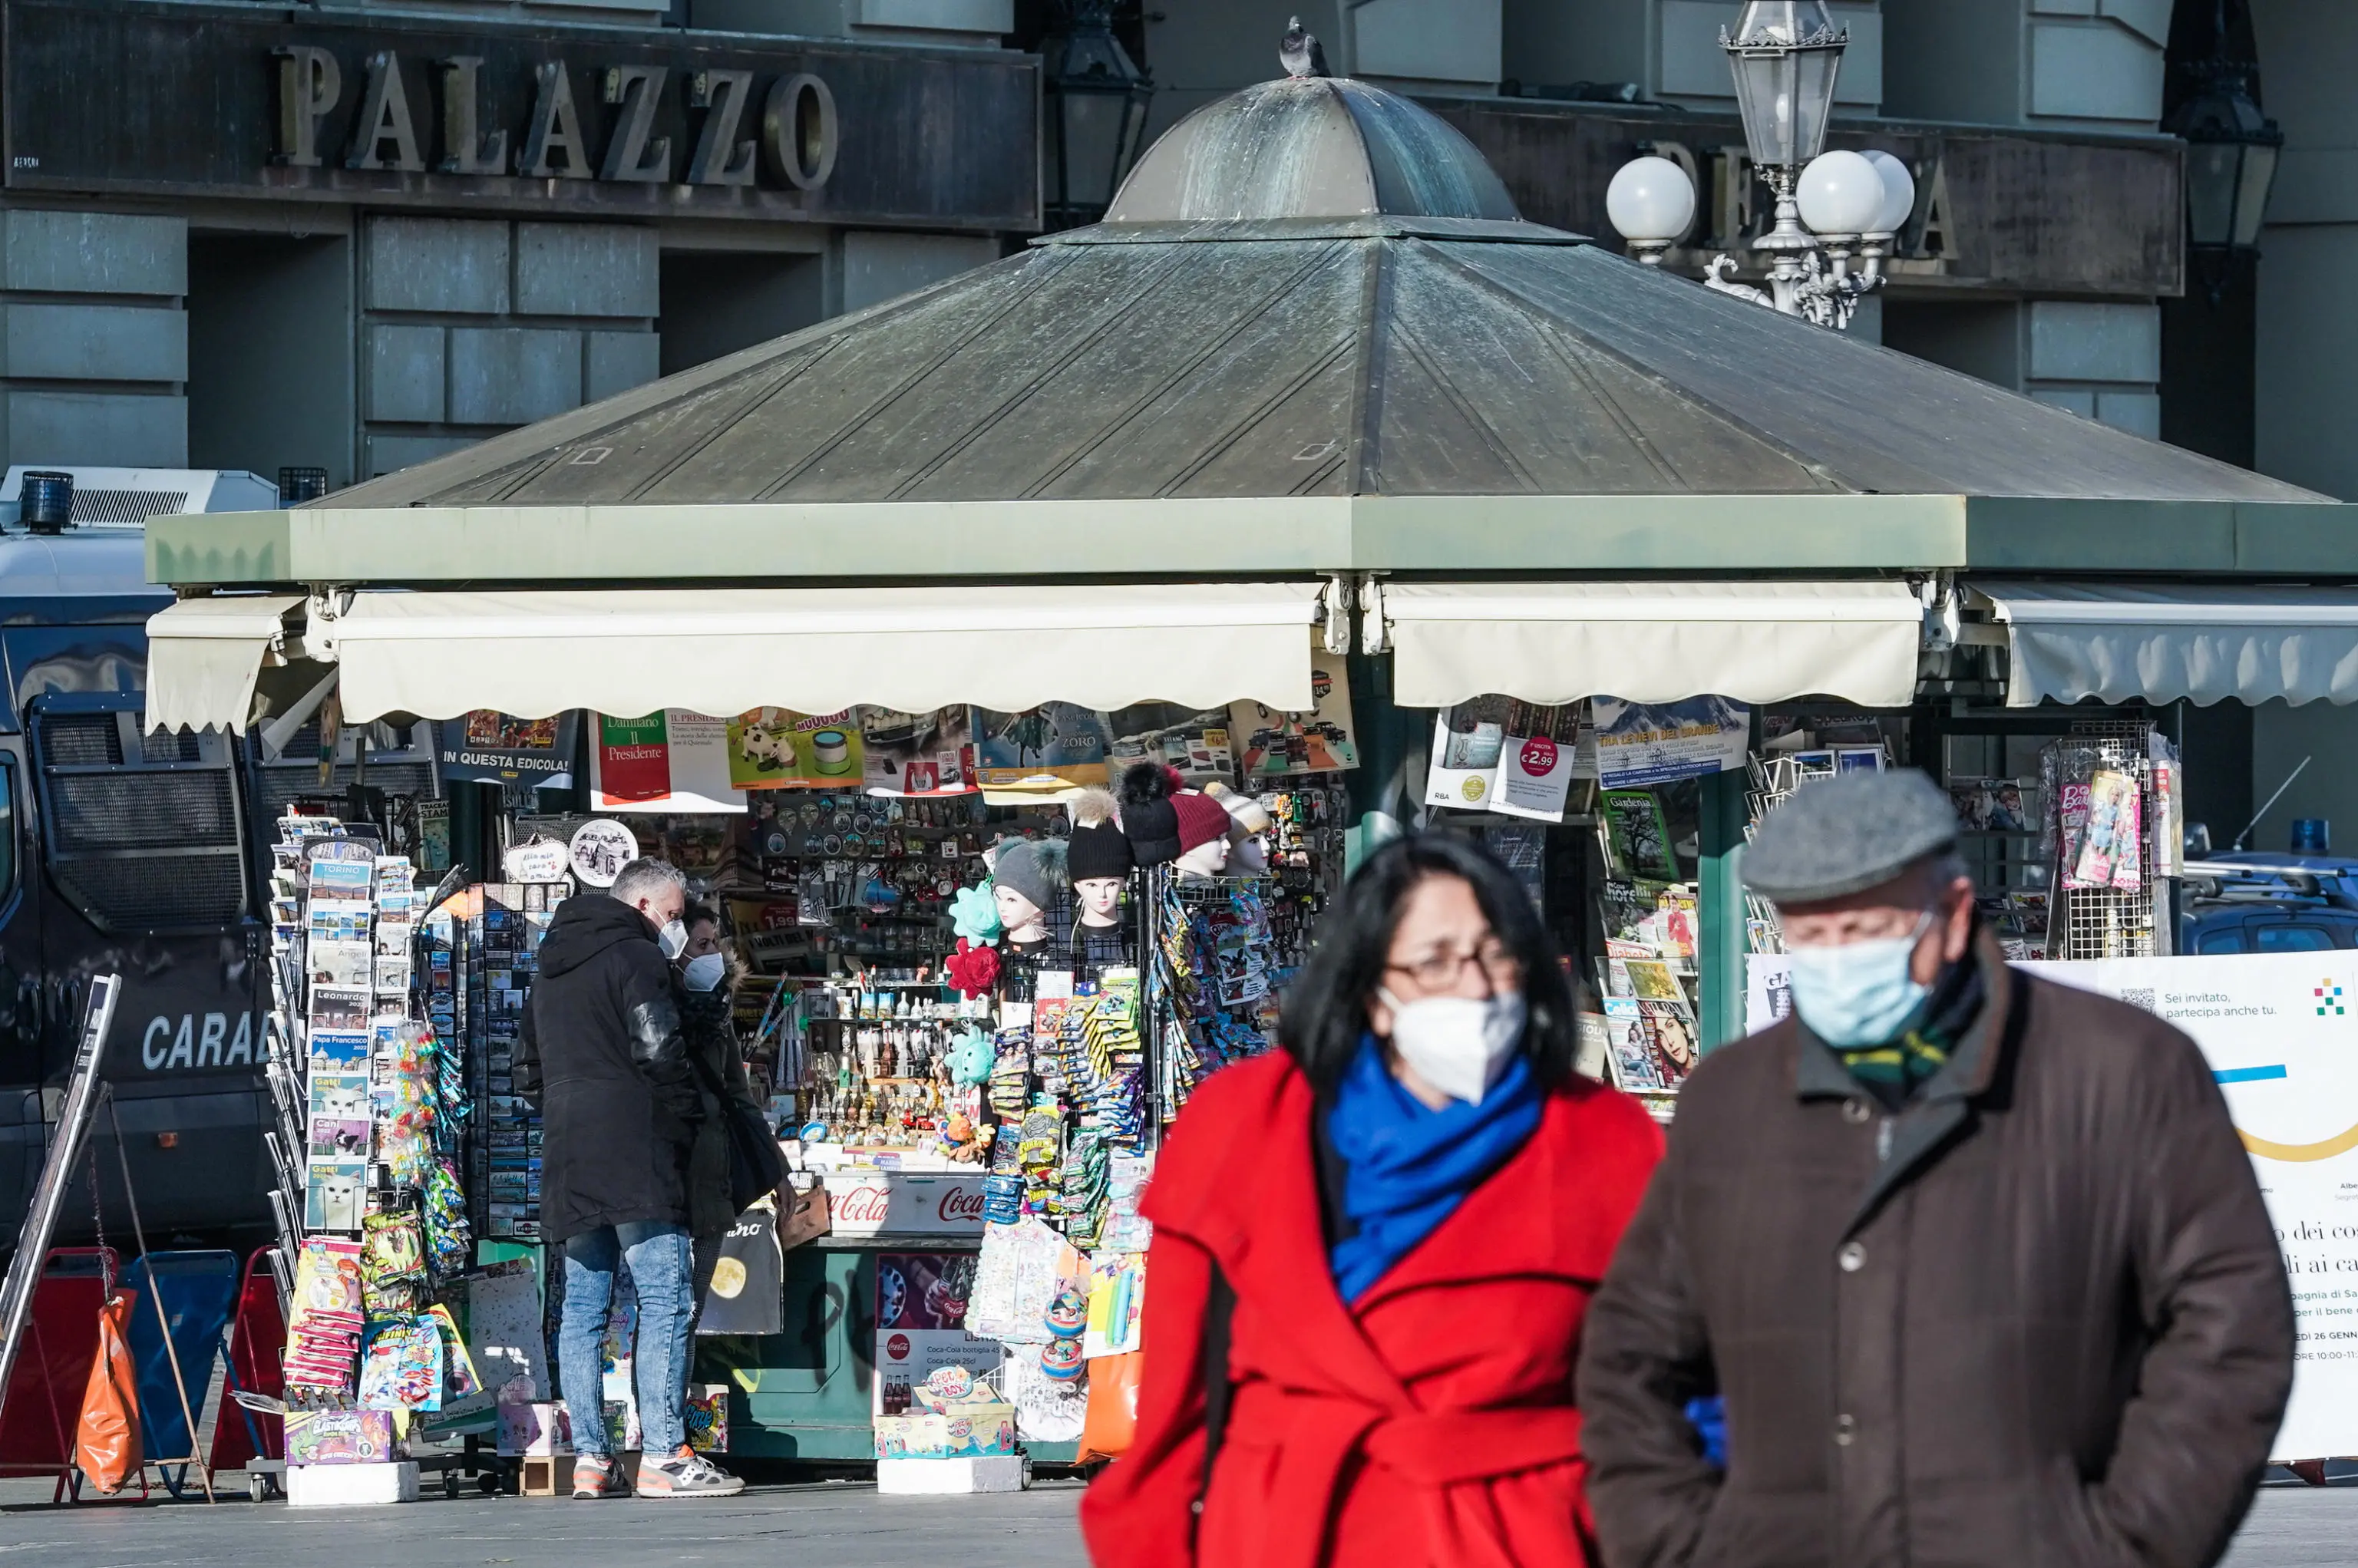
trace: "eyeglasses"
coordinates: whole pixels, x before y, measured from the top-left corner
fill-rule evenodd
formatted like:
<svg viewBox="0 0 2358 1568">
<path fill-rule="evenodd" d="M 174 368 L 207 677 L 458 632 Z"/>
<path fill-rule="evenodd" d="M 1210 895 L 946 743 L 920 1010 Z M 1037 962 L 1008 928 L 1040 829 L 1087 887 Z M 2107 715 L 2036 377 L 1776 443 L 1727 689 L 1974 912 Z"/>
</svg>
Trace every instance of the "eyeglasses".
<svg viewBox="0 0 2358 1568">
<path fill-rule="evenodd" d="M 1455 986 L 1468 965 L 1477 966 L 1493 987 L 1510 988 L 1520 982 L 1522 964 L 1495 937 L 1486 941 L 1471 953 L 1434 952 L 1405 964 L 1387 964 L 1386 972 L 1408 975 L 1422 992 L 1441 992 Z"/>
</svg>

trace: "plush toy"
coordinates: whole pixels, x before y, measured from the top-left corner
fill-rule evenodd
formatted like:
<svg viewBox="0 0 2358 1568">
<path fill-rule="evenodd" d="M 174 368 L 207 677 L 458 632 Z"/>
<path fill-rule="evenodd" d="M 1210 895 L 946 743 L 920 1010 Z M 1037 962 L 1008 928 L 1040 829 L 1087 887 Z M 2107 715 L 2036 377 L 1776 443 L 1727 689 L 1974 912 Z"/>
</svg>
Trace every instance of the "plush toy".
<svg viewBox="0 0 2358 1568">
<path fill-rule="evenodd" d="M 992 887 L 986 884 L 958 890 L 951 899 L 954 934 L 979 946 L 995 945 L 1003 929 Z"/>
<path fill-rule="evenodd" d="M 988 946 L 976 946 L 967 938 L 959 937 L 956 952 L 946 960 L 949 983 L 964 996 L 978 997 L 990 994 L 1000 974 L 1000 961 L 996 949 Z"/>
<path fill-rule="evenodd" d="M 996 1053 L 990 1037 L 980 1030 L 968 1029 L 951 1045 L 945 1058 L 953 1083 L 969 1087 L 981 1085 L 989 1081 L 996 1062 Z"/>
</svg>

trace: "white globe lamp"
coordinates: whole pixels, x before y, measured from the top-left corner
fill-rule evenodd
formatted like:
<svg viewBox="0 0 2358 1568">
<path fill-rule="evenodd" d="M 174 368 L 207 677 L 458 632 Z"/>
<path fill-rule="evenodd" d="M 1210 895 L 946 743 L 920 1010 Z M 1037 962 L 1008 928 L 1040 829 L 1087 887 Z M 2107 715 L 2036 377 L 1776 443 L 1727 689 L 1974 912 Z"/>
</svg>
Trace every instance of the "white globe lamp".
<svg viewBox="0 0 2358 1568">
<path fill-rule="evenodd" d="M 1862 154 L 1877 170 L 1885 189 L 1885 202 L 1868 234 L 1896 234 L 1913 213 L 1917 187 L 1906 163 L 1890 153 L 1878 149 L 1870 149 Z"/>
<path fill-rule="evenodd" d="M 1875 164 L 1858 152 L 1837 150 L 1821 154 L 1802 170 L 1796 194 L 1802 222 L 1820 236 L 1855 236 L 1873 232 L 1887 203 L 1888 195 L 1883 176 Z"/>
<path fill-rule="evenodd" d="M 1628 252 L 1644 265 L 1659 265 L 1664 250 L 1684 239 L 1694 220 L 1697 195 L 1692 179 L 1677 162 L 1655 155 L 1637 158 L 1618 170 L 1607 187 L 1606 206 L 1608 220 L 1628 243 Z"/>
</svg>

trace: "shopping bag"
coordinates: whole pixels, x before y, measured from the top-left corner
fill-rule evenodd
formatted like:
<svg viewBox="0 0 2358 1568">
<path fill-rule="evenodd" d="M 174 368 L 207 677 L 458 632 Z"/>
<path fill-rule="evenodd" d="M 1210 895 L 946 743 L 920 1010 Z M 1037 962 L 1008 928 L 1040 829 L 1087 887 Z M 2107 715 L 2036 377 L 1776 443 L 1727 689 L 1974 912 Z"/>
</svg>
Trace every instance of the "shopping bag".
<svg viewBox="0 0 2358 1568">
<path fill-rule="evenodd" d="M 696 1329 L 697 1334 L 773 1336 L 784 1332 L 783 1278 L 784 1257 L 778 1238 L 777 1215 L 765 1204 L 742 1213 L 723 1238 L 708 1287 L 703 1298 Z"/>
<path fill-rule="evenodd" d="M 1135 1351 L 1093 1358 L 1087 1362 L 1087 1405 L 1076 1459 L 1080 1463 L 1120 1457 L 1134 1439 L 1143 1352 Z"/>
<path fill-rule="evenodd" d="M 119 1291 L 109 1295 L 100 1312 L 99 1346 L 92 1363 L 78 1423 L 73 1463 L 102 1496 L 113 1496 L 141 1470 L 143 1457 L 136 1390 L 136 1369 L 129 1341 L 130 1314 L 136 1293 Z"/>
</svg>

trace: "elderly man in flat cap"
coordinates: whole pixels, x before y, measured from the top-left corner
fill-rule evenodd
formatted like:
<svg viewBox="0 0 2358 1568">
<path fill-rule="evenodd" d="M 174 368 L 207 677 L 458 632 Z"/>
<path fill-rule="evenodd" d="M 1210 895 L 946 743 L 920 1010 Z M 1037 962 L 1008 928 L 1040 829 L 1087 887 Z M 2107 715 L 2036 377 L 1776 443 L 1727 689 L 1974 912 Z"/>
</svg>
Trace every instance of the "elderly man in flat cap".
<svg viewBox="0 0 2358 1568">
<path fill-rule="evenodd" d="M 1743 863 L 1748 885 L 1778 904 L 1791 960 L 1795 1016 L 1708 1057 L 1683 1087 L 1667 1155 L 1585 1320 L 1577 1388 L 1595 1521 L 1607 1568 L 2033 1568 L 2051 1564 L 2206 1568 L 2221 1557 L 2252 1498 L 2290 1387 L 2294 1330 L 2286 1278 L 2253 1172 L 2207 1065 L 2190 1039 L 2141 1010 L 2012 971 L 1978 923 L 1949 799 L 1921 773 L 1900 772 L 1814 783 L 1768 814 Z M 1708 1463 L 1682 1407 L 1714 1393 L 1725 1401 L 1725 1469 Z"/>
</svg>

